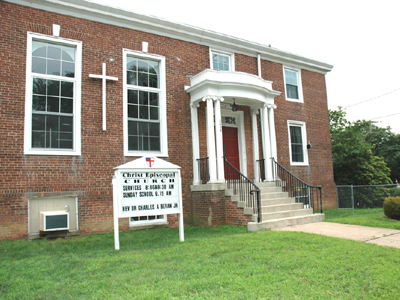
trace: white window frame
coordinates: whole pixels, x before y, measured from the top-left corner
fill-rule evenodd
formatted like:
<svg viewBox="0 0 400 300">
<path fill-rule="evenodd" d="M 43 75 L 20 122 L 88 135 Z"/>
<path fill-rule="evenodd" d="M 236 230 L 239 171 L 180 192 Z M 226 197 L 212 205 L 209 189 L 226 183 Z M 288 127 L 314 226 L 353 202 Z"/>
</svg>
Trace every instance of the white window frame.
<svg viewBox="0 0 400 300">
<path fill-rule="evenodd" d="M 309 165 L 308 154 L 307 145 L 306 124 L 305 122 L 299 121 L 288 120 L 287 122 L 288 126 L 288 134 L 289 146 L 290 164 L 294 166 L 307 166 Z M 302 140 L 302 144 L 304 161 L 302 162 L 293 162 L 292 159 L 292 144 L 291 140 L 290 127 L 292 126 L 301 127 Z"/>
<path fill-rule="evenodd" d="M 153 54 L 149 54 L 137 51 L 127 49 L 123 49 L 123 123 L 124 145 L 124 156 L 147 156 L 168 157 L 167 117 L 166 106 L 166 70 L 165 63 L 166 61 L 164 56 Z M 159 93 L 159 106 L 160 128 L 160 151 L 129 151 L 128 148 L 128 99 L 127 92 L 128 88 L 127 79 L 127 70 L 126 66 L 127 62 L 127 56 L 134 56 L 140 58 L 152 60 L 159 62 L 160 72 L 159 88 L 135 86 L 135 89 L 145 91 L 151 91 Z"/>
<path fill-rule="evenodd" d="M 82 42 L 63 38 L 28 32 L 27 35 L 27 49 L 26 72 L 25 110 L 24 155 L 62 155 L 81 156 L 81 84 L 82 62 Z M 67 78 L 67 81 L 74 81 L 74 87 L 73 124 L 73 149 L 36 148 L 32 148 L 32 88 L 33 76 L 38 77 L 58 80 L 61 78 L 65 79 L 65 77 L 60 76 L 46 75 L 33 73 L 31 70 L 32 62 L 32 41 L 35 40 L 59 44 L 75 47 L 75 79 Z"/>
<path fill-rule="evenodd" d="M 304 103 L 302 86 L 301 73 L 301 69 L 296 68 L 292 67 L 283 66 L 283 76 L 284 80 L 285 96 L 286 100 L 289 101 L 295 102 Z M 299 99 L 290 98 L 288 97 L 288 93 L 286 87 L 286 81 L 285 70 L 291 71 L 296 73 L 297 77 L 297 81 L 298 85 L 297 84 L 298 89 L 298 93 Z"/>
<path fill-rule="evenodd" d="M 235 58 L 234 53 L 219 50 L 211 49 L 210 47 L 209 51 L 210 61 L 210 69 L 213 69 L 214 71 L 213 62 L 213 54 L 216 54 L 226 56 L 229 58 L 229 71 L 235 71 Z M 217 70 L 220 71 L 224 71 L 222 70 Z"/>
<path fill-rule="evenodd" d="M 167 215 L 160 215 L 164 217 L 163 218 L 150 220 L 148 218 L 153 215 L 149 215 L 145 216 L 140 216 L 136 218 L 147 217 L 147 220 L 142 220 L 134 221 L 130 220 L 135 217 L 129 217 L 129 226 L 131 227 L 147 225 L 161 225 L 168 224 L 168 219 Z"/>
</svg>

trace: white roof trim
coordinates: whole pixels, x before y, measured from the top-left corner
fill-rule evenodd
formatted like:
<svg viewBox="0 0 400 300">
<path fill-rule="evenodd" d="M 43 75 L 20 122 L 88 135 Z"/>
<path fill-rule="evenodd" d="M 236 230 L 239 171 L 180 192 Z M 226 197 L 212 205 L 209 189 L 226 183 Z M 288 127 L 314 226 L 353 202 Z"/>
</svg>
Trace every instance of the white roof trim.
<svg viewBox="0 0 400 300">
<path fill-rule="evenodd" d="M 321 62 L 267 46 L 234 37 L 188 25 L 169 21 L 162 18 L 140 14 L 118 8 L 103 5 L 91 2 L 79 0 L 5 0 L 5 1 L 25 6 L 98 22 L 136 30 L 155 34 L 198 44 L 210 47 L 224 49 L 224 50 L 255 57 L 259 54 L 262 59 L 284 64 L 289 64 L 304 69 L 324 74 L 332 70 L 333 66 L 329 64 Z"/>
</svg>

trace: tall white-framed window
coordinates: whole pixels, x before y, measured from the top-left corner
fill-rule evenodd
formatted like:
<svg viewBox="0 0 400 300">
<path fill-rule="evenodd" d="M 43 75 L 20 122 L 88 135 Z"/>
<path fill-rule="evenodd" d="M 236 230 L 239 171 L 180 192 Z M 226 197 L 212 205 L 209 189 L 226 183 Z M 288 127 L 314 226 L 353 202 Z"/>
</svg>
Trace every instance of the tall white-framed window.
<svg viewBox="0 0 400 300">
<path fill-rule="evenodd" d="M 297 121 L 288 121 L 289 146 L 290 157 L 291 165 L 308 165 L 307 141 L 306 130 L 306 126 L 305 122 Z"/>
<path fill-rule="evenodd" d="M 139 156 L 152 155 L 162 157 L 168 156 L 167 133 L 166 108 L 166 92 L 165 57 L 124 49 L 123 54 L 124 73 L 123 77 L 124 85 L 124 106 L 123 110 L 124 126 L 124 156 Z"/>
<path fill-rule="evenodd" d="M 210 65 L 213 70 L 230 71 L 235 71 L 235 68 L 234 53 L 232 53 L 210 49 Z"/>
<path fill-rule="evenodd" d="M 286 100 L 290 101 L 299 102 L 303 102 L 303 96 L 301 78 L 301 71 L 300 69 L 285 67 L 283 68 L 284 72 L 284 78 L 285 90 Z"/>
<path fill-rule="evenodd" d="M 26 99 L 25 104 L 25 126 L 24 153 L 36 155 L 81 155 L 81 75 L 82 43 L 78 41 L 28 32 L 27 39 Z"/>
</svg>

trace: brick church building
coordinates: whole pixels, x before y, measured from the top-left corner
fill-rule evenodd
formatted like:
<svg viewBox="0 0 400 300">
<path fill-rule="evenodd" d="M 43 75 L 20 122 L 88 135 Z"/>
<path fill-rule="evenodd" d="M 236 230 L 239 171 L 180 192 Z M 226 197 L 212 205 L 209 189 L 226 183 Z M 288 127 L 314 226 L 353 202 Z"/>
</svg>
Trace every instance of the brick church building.
<svg viewBox="0 0 400 300">
<path fill-rule="evenodd" d="M 274 160 L 306 183 L 322 187 L 322 208 L 336 207 L 336 195 L 333 173 L 325 75 L 332 69 L 331 65 L 273 48 L 222 34 L 149 16 L 79 0 L 0 0 L 0 131 L 0 240 L 34 238 L 46 233 L 41 226 L 43 212 L 68 212 L 70 235 L 113 231 L 113 203 L 112 178 L 116 167 L 143 156 L 156 157 L 181 166 L 183 210 L 185 224 L 212 226 L 223 224 L 245 225 L 259 222 L 254 219 L 255 210 L 246 214 L 246 206 L 235 200 L 228 188 L 225 157 L 244 176 L 257 185 L 277 181 Z M 162 226 L 177 227 L 178 215 L 151 215 L 120 219 L 121 230 Z"/>
</svg>

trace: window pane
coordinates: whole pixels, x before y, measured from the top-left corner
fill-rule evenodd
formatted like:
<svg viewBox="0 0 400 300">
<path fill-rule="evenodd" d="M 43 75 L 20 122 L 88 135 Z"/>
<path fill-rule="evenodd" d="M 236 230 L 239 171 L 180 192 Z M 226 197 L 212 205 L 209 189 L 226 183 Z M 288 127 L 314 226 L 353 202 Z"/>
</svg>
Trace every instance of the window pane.
<svg viewBox="0 0 400 300">
<path fill-rule="evenodd" d="M 298 87 L 296 86 L 291 85 L 287 84 L 286 86 L 287 96 L 288 98 L 293 99 L 299 99 L 298 92 Z"/>
<path fill-rule="evenodd" d="M 159 130 L 160 132 L 160 124 L 158 123 L 150 123 L 150 136 L 157 137 L 161 136 L 160 135 Z"/>
<path fill-rule="evenodd" d="M 46 107 L 46 100 L 45 96 L 35 96 L 34 94 L 32 101 L 32 110 L 35 111 L 45 111 Z"/>
<path fill-rule="evenodd" d="M 39 114 L 33 114 L 32 117 L 32 130 L 37 131 L 44 131 L 45 129 L 45 115 Z"/>
<path fill-rule="evenodd" d="M 61 98 L 61 108 L 60 112 L 65 113 L 73 113 L 73 99 L 67 98 Z"/>
<path fill-rule="evenodd" d="M 149 83 L 148 82 L 149 78 L 148 73 L 144 73 L 140 72 L 138 74 L 138 85 L 141 86 L 148 87 Z"/>
<path fill-rule="evenodd" d="M 137 60 L 136 58 L 128 57 L 127 58 L 127 70 L 136 71 L 137 71 Z"/>
<path fill-rule="evenodd" d="M 291 71 L 289 70 L 285 70 L 285 79 L 287 84 L 293 85 L 297 86 L 298 85 L 297 82 L 297 72 Z"/>
<path fill-rule="evenodd" d="M 139 104 L 144 105 L 148 105 L 148 97 L 149 99 L 148 94 L 150 93 L 141 91 L 139 93 Z"/>
<path fill-rule="evenodd" d="M 302 128 L 299 126 L 290 126 L 290 136 L 291 142 L 292 158 L 292 162 L 304 162 L 303 144 L 302 135 Z"/>
<path fill-rule="evenodd" d="M 59 81 L 51 80 L 47 80 L 47 95 L 59 96 L 60 94 L 60 83 Z"/>
<path fill-rule="evenodd" d="M 36 73 L 45 74 L 46 74 L 46 59 L 33 57 L 32 60 L 32 72 Z"/>
<path fill-rule="evenodd" d="M 46 95 L 46 80 L 41 79 L 37 78 L 33 78 L 33 94 Z"/>
<path fill-rule="evenodd" d="M 62 62 L 62 76 L 69 77 L 73 78 L 74 77 L 75 69 L 74 63 L 66 62 Z"/>
<path fill-rule="evenodd" d="M 149 134 L 149 123 L 145 122 L 140 122 L 138 123 L 139 131 L 139 135 L 142 136 L 148 136 Z"/>
<path fill-rule="evenodd" d="M 148 150 L 155 151 L 160 151 L 160 139 L 158 138 L 151 137 L 150 140 L 150 149 Z"/>
<path fill-rule="evenodd" d="M 150 97 L 150 105 L 154 106 L 158 106 L 158 93 L 149 93 Z"/>
<path fill-rule="evenodd" d="M 136 85 L 137 85 L 137 72 L 135 72 L 127 71 L 127 84 Z"/>
<path fill-rule="evenodd" d="M 153 120 L 158 120 L 158 108 L 156 107 L 150 107 L 150 119 Z"/>
<path fill-rule="evenodd" d="M 45 132 L 43 131 L 36 131 L 32 130 L 32 148 L 45 148 Z"/>
<path fill-rule="evenodd" d="M 73 83 L 71 82 L 61 82 L 61 96 L 73 98 Z"/>
<path fill-rule="evenodd" d="M 48 97 L 47 100 L 47 111 L 52 112 L 59 112 L 59 98 L 57 97 Z"/>
<path fill-rule="evenodd" d="M 143 60 L 139 59 L 138 62 L 138 71 L 140 72 L 144 72 L 148 73 L 148 61 Z"/>
<path fill-rule="evenodd" d="M 61 71 L 61 62 L 57 60 L 47 60 L 47 70 L 46 74 L 60 76 L 61 74 L 60 69 Z"/>
<path fill-rule="evenodd" d="M 128 117 L 131 118 L 138 118 L 138 105 L 128 105 Z"/>
<path fill-rule="evenodd" d="M 128 90 L 128 103 L 137 104 L 138 102 L 138 92 L 135 90 Z"/>
<path fill-rule="evenodd" d="M 138 134 L 137 125 L 138 122 L 134 121 L 128 121 L 128 135 L 136 135 Z"/>
<path fill-rule="evenodd" d="M 216 54 L 215 53 L 212 55 L 213 59 L 213 69 L 216 70 L 220 70 L 229 71 L 230 58 L 226 55 Z"/>
<path fill-rule="evenodd" d="M 48 48 L 48 50 L 47 57 L 52 59 L 61 60 L 61 48 L 56 46 L 49 45 Z"/>
</svg>

